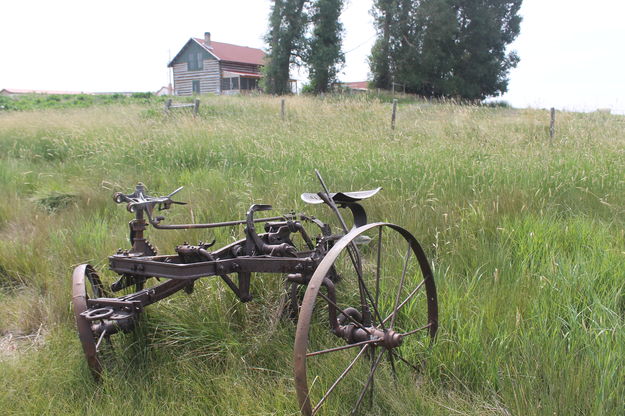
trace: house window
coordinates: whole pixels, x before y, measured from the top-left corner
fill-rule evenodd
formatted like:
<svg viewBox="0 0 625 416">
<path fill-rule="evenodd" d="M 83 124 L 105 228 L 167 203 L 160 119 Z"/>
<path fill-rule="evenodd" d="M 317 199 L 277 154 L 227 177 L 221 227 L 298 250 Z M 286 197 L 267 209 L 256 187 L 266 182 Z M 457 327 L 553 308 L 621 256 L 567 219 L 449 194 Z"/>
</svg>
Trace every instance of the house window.
<svg viewBox="0 0 625 416">
<path fill-rule="evenodd" d="M 189 54 L 188 61 L 188 70 L 191 71 L 203 70 L 203 56 L 202 52 L 192 52 Z"/>
<path fill-rule="evenodd" d="M 192 93 L 195 94 L 200 94 L 200 81 L 198 80 L 193 80 L 192 83 Z"/>
<path fill-rule="evenodd" d="M 257 80 L 254 78 L 241 78 L 240 80 L 241 90 L 252 90 L 257 89 Z"/>
<path fill-rule="evenodd" d="M 221 81 L 221 90 L 223 91 L 230 90 L 230 78 L 222 78 Z"/>
<path fill-rule="evenodd" d="M 222 78 L 221 83 L 221 89 L 222 91 L 233 90 L 238 90 L 239 88 L 239 78 L 237 77 L 231 77 L 227 78 Z"/>
</svg>

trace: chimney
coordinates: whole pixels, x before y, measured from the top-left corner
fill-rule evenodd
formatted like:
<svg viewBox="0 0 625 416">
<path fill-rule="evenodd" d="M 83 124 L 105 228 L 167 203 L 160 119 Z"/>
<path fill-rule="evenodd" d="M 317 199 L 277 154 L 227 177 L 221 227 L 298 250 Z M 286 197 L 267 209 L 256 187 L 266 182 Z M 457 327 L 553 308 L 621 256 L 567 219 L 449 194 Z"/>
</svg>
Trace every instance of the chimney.
<svg viewBox="0 0 625 416">
<path fill-rule="evenodd" d="M 204 35 L 204 39 L 205 43 L 209 48 L 211 45 L 211 36 L 210 32 L 205 32 Z"/>
</svg>

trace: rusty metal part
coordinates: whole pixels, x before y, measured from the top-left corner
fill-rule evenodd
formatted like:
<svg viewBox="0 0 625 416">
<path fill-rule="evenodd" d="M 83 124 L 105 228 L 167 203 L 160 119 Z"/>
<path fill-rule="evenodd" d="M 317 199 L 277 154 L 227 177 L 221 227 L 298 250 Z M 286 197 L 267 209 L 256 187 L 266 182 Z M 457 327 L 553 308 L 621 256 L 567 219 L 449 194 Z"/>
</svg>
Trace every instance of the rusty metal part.
<svg viewBox="0 0 625 416">
<path fill-rule="evenodd" d="M 418 333 L 424 334 L 430 339 L 436 335 L 438 320 L 436 292 L 432 272 L 422 249 L 414 237 L 406 230 L 396 225 L 387 223 L 373 223 L 354 229 L 338 241 L 322 260 L 309 281 L 299 313 L 294 349 L 294 370 L 296 389 L 301 412 L 306 416 L 314 415 L 325 402 L 337 393 L 343 380 L 349 377 L 353 368 L 367 363 L 358 363 L 368 356 L 362 352 L 367 348 L 373 355 L 378 348 L 390 355 L 401 357 L 402 345 Z M 382 247 L 382 228 L 396 241 L 405 241 L 410 253 L 402 259 L 400 268 L 391 276 L 380 274 L 381 264 L 385 274 L 397 261 L 383 257 L 375 250 L 360 261 L 365 261 L 369 275 L 364 276 L 365 289 L 373 294 L 373 303 L 367 295 L 365 300 L 374 311 L 372 325 L 365 325 L 358 321 L 362 311 L 357 314 L 349 307 L 341 307 L 342 302 L 337 293 L 324 295 L 321 289 L 327 286 L 327 275 L 341 255 L 354 270 L 349 274 L 343 271 L 343 285 L 348 278 L 355 282 L 361 275 L 355 269 L 365 267 L 347 253 L 356 238 L 367 233 L 378 234 L 377 247 Z M 333 345 L 320 346 L 315 343 L 315 347 L 312 351 L 309 336 L 314 325 L 313 312 L 316 306 L 326 303 L 328 310 L 341 310 L 336 322 L 330 324 L 337 338 Z M 356 359 L 349 362 L 335 380 L 322 379 L 314 361 L 316 356 L 341 352 L 348 349 L 360 350 Z M 390 324 L 415 325 L 411 320 L 395 320 L 407 303 L 416 304 L 417 296 L 421 291 L 425 292 L 425 300 L 419 299 L 424 308 L 423 315 L 427 322 L 408 328 L 401 327 L 401 332 Z M 379 356 L 364 382 L 367 390 L 374 386 L 375 372 L 378 366 L 384 364 Z M 385 285 L 393 281 L 396 292 L 386 294 L 379 290 L 381 279 Z M 315 386 L 331 386 L 326 390 L 309 390 L 309 380 L 316 378 Z M 351 411 L 356 412 L 360 406 L 364 392 L 362 390 Z M 382 313 L 382 300 L 386 301 L 385 311 L 391 313 Z M 419 283 L 414 285 L 417 270 L 419 274 Z M 397 302 L 397 294 L 402 296 Z M 346 397 L 338 397 L 342 402 Z M 381 319 L 375 317 L 383 314 Z"/>
<path fill-rule="evenodd" d="M 79 338 L 86 357 L 88 366 L 93 376 L 97 379 L 100 377 L 102 366 L 97 353 L 95 333 L 93 333 L 91 320 L 83 315 L 88 309 L 87 302 L 90 296 L 87 291 L 91 291 L 93 297 L 100 297 L 105 294 L 103 286 L 93 267 L 87 264 L 83 264 L 75 268 L 72 278 L 72 299 L 74 314 L 78 331 Z"/>
<path fill-rule="evenodd" d="M 271 256 L 277 256 L 281 257 L 286 256 L 296 257 L 296 249 L 290 242 L 286 242 L 277 244 L 271 244 L 265 241 L 256 233 L 253 216 L 255 212 L 262 211 L 271 210 L 273 206 L 269 205 L 255 204 L 251 206 L 246 215 L 246 225 L 245 229 L 246 239 L 246 255 L 251 256 L 258 254 L 267 254 Z"/>
</svg>

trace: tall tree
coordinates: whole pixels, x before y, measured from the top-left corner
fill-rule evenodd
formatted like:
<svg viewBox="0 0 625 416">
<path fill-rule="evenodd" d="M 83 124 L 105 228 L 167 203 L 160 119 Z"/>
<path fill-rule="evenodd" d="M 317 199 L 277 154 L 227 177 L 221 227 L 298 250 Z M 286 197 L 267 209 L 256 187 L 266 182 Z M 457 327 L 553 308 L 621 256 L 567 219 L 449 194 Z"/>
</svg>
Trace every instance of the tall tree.
<svg viewBox="0 0 625 416">
<path fill-rule="evenodd" d="M 521 18 L 518 14 L 522 0 L 455 0 L 456 6 L 455 10 L 459 21 L 458 53 L 455 64 L 456 73 L 455 88 L 457 94 L 464 97 L 477 98 L 499 94 L 507 91 L 508 77 L 509 70 L 515 67 L 518 63 L 519 59 L 515 52 L 507 52 L 506 47 L 519 35 Z"/>
<path fill-rule="evenodd" d="M 341 51 L 341 45 L 343 30 L 343 26 L 339 19 L 342 8 L 345 0 L 316 0 L 312 8 L 312 16 L 313 30 L 305 60 L 309 71 L 309 76 L 312 88 L 315 93 L 326 92 L 333 81 L 335 81 L 340 65 L 344 62 L 344 56 Z"/>
<path fill-rule="evenodd" d="M 518 14 L 522 0 L 376 0 L 373 11 L 379 36 L 370 58 L 370 64 L 375 83 L 382 87 L 387 87 L 389 77 L 405 84 L 408 91 L 427 96 L 457 96 L 470 99 L 480 99 L 505 92 L 507 88 L 509 70 L 518 64 L 518 56 L 513 52 L 507 52 L 506 48 L 519 34 L 521 18 Z"/>
<path fill-rule="evenodd" d="M 371 55 L 369 59 L 370 67 L 373 74 L 373 83 L 375 87 L 387 89 L 391 88 L 391 76 L 390 63 L 391 59 L 390 52 L 391 33 L 392 21 L 396 4 L 396 0 L 374 0 L 374 5 L 372 11 L 378 33 L 378 37 L 372 49 Z"/>
<path fill-rule="evenodd" d="M 269 30 L 266 36 L 266 40 L 269 46 L 264 78 L 266 92 L 280 95 L 290 92 L 289 83 L 289 73 L 290 65 L 297 62 L 304 50 L 304 35 L 307 25 L 307 14 L 302 12 L 308 0 L 274 0 L 269 20 Z"/>
</svg>

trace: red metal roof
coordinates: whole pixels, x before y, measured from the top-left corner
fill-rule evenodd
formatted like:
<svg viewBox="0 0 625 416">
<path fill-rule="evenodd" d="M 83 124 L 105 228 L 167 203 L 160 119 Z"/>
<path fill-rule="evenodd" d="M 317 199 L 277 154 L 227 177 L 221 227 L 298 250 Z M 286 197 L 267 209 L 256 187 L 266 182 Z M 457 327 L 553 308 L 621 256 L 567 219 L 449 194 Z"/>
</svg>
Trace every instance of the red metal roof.
<svg viewBox="0 0 625 416">
<path fill-rule="evenodd" d="M 343 83 L 343 85 L 349 88 L 356 89 L 368 89 L 368 86 L 369 82 L 367 81 L 360 81 L 356 82 L 347 82 Z"/>
<path fill-rule="evenodd" d="M 265 54 L 261 49 L 242 46 L 219 42 L 211 41 L 210 46 L 205 43 L 203 38 L 193 38 L 194 40 L 208 51 L 214 55 L 220 60 L 225 61 L 236 62 L 260 65 L 264 65 Z"/>
</svg>

